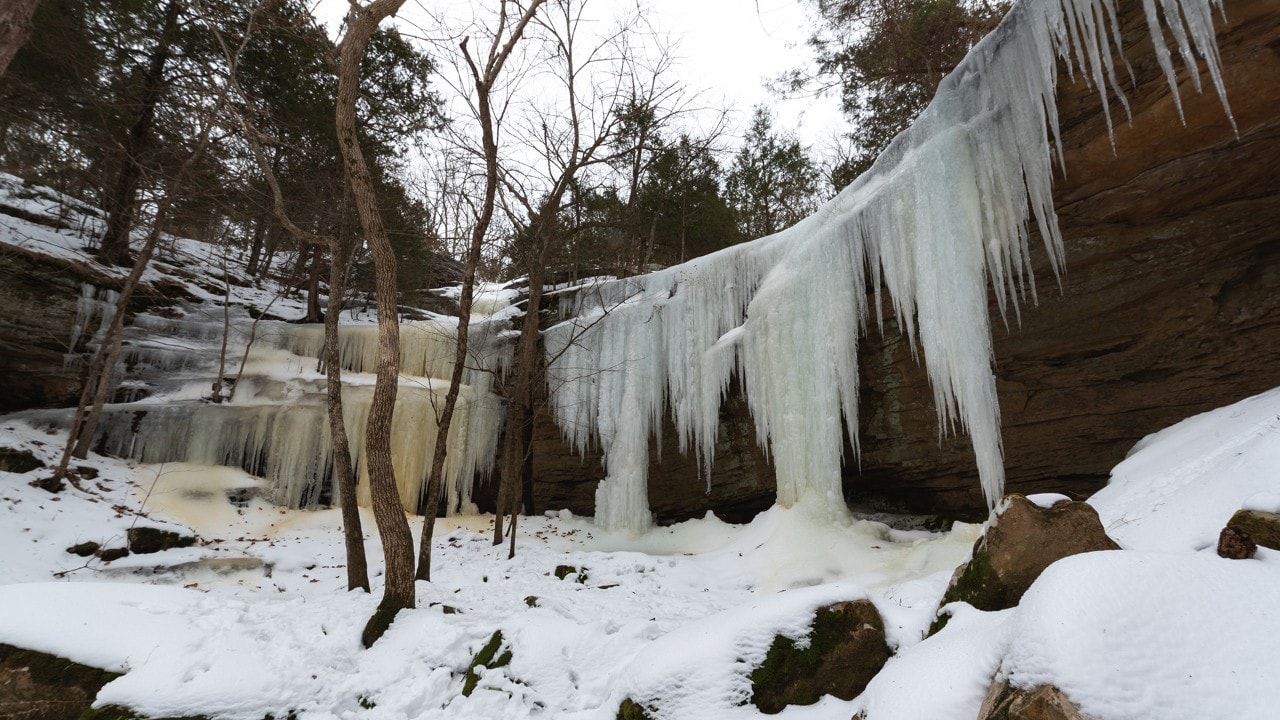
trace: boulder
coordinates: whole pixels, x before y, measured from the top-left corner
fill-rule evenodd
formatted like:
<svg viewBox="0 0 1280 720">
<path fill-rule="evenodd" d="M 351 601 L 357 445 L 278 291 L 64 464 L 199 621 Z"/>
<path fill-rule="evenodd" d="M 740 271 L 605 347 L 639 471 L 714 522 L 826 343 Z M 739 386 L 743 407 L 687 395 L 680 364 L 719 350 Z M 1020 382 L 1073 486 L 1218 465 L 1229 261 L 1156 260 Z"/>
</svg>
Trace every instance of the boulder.
<svg viewBox="0 0 1280 720">
<path fill-rule="evenodd" d="M 751 673 L 752 703 L 764 713 L 772 714 L 780 712 L 788 705 L 804 705 L 816 703 L 823 695 L 832 695 L 848 701 L 860 694 L 888 660 L 890 652 L 886 642 L 883 622 L 875 606 L 867 599 L 834 604 L 817 609 L 806 647 L 800 648 L 792 638 L 776 636 L 763 663 Z"/>
<path fill-rule="evenodd" d="M 1266 512 L 1255 510 L 1238 510 L 1227 523 L 1227 529 L 1235 529 L 1245 534 L 1254 544 L 1275 550 L 1280 550 L 1280 513 Z"/>
<path fill-rule="evenodd" d="M 1048 566 L 1059 559 L 1084 552 L 1120 549 L 1104 531 L 1096 510 L 1088 504 L 1063 498 L 1046 507 L 1020 495 L 1010 495 L 1003 499 L 994 512 L 987 528 L 974 546 L 971 559 L 956 570 L 939 606 L 959 601 L 965 602 L 980 610 L 993 611 L 1016 606 L 1026 591 Z M 945 624 L 946 616 L 939 616 L 929 634 L 937 632 Z"/>
<path fill-rule="evenodd" d="M 1006 679 L 993 681 L 979 712 L 978 720 L 1086 720 L 1076 707 L 1061 690 L 1053 686 L 1043 685 L 1028 689 L 1014 688 Z"/>
<path fill-rule="evenodd" d="M 1257 546 L 1248 533 L 1237 527 L 1227 526 L 1221 531 L 1217 547 L 1217 554 L 1226 559 L 1250 559 L 1256 556 Z"/>
<path fill-rule="evenodd" d="M 497 668 L 507 666 L 511 661 L 513 656 L 512 651 L 508 649 L 499 653 L 503 646 L 504 640 L 501 630 L 497 630 L 491 636 L 489 640 L 477 653 L 470 664 L 464 676 L 463 696 L 471 696 L 477 687 L 480 679 L 479 668 Z"/>
<path fill-rule="evenodd" d="M 0 447 L 0 471 L 16 473 L 25 473 L 37 469 L 45 467 L 44 463 L 28 450 Z"/>
<path fill-rule="evenodd" d="M 630 698 L 625 698 L 620 705 L 616 720 L 653 720 L 647 709 L 641 704 L 636 702 Z"/>
<path fill-rule="evenodd" d="M 138 554 L 150 554 L 174 548 L 186 548 L 196 543 L 196 537 L 182 535 L 175 532 L 149 527 L 132 527 L 127 530 L 128 545 L 131 552 Z"/>
</svg>

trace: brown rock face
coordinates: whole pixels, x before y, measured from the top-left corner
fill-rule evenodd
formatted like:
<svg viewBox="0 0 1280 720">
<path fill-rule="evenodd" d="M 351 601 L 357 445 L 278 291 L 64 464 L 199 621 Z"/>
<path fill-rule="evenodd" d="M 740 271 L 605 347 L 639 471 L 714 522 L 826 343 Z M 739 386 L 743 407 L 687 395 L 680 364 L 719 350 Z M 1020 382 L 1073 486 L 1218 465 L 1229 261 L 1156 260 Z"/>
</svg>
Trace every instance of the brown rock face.
<svg viewBox="0 0 1280 720">
<path fill-rule="evenodd" d="M 746 521 L 773 503 L 775 491 L 774 471 L 755 439 L 755 428 L 742 396 L 735 391 L 721 408 L 715 463 L 710 480 L 701 472 L 695 459 L 680 453 L 678 436 L 671 417 L 665 418 L 661 444 L 651 455 L 649 486 L 650 507 L 659 523 L 668 523 L 703 515 L 713 509 L 721 519 L 732 522 Z M 590 515 L 594 513 L 595 489 L 604 474 L 601 454 L 596 450 L 581 458 L 566 447 L 552 419 L 543 412 L 536 426 L 533 451 L 535 511 L 566 508 L 577 514 Z"/>
<path fill-rule="evenodd" d="M 1280 377 L 1265 359 L 1280 354 L 1280 158 L 1280 6 L 1272 0 L 1227 0 L 1218 36 L 1227 93 L 1240 135 L 1237 139 L 1216 96 L 1195 94 L 1184 71 L 1179 76 L 1186 125 L 1180 123 L 1171 93 L 1154 61 L 1140 2 L 1119 1 L 1126 57 L 1131 59 L 1137 86 L 1124 83 L 1134 117 L 1130 126 L 1118 110 L 1113 155 L 1097 93 L 1060 73 L 1058 99 L 1066 173 L 1056 178 L 1054 197 L 1066 246 L 1067 271 L 1058 290 L 1042 255 L 1038 254 L 1039 303 L 1023 307 L 1020 327 L 1012 317 L 1006 333 L 994 305 L 996 370 L 1006 456 L 1007 493 L 1061 492 L 1080 499 L 1104 485 L 1111 469 L 1138 439 L 1184 418 L 1275 387 Z M 963 437 L 936 443 L 937 425 L 924 371 L 913 361 L 904 340 L 887 330 L 885 338 L 870 337 L 863 357 L 862 468 L 848 466 L 845 491 L 853 498 L 917 512 L 941 512 L 974 518 L 985 515 L 969 441 Z"/>
<path fill-rule="evenodd" d="M 1062 691 L 1052 686 L 1040 686 L 1029 689 L 1020 689 L 1012 687 L 1007 680 L 994 682 L 979 712 L 978 720 L 1086 720 Z"/>
<path fill-rule="evenodd" d="M 0 394 L 0 413 L 35 407 L 72 406 L 78 397 L 80 380 L 75 369 L 64 369 L 64 361 L 77 311 L 77 299 L 80 294 L 80 279 L 53 265 L 40 262 L 15 251 L 6 253 L 1 262 L 5 270 L 0 275 L 0 306 L 6 309 L 0 316 L 0 375 L 5 391 Z"/>
<path fill-rule="evenodd" d="M 1205 95 L 1196 94 L 1184 70 L 1179 77 L 1185 124 L 1180 122 L 1172 94 L 1153 56 L 1140 1 L 1121 0 L 1118 5 L 1125 51 L 1132 64 L 1134 84 L 1122 79 L 1133 114 L 1132 125 L 1114 100 L 1114 154 L 1097 92 L 1061 71 L 1058 94 L 1066 172 L 1055 178 L 1054 198 L 1066 247 L 1067 272 L 1057 286 L 1041 250 L 1035 254 L 1040 298 L 1004 329 L 993 301 L 996 365 L 1009 493 L 1061 492 L 1080 500 L 1104 485 L 1111 469 L 1141 437 L 1194 414 L 1270 389 L 1280 381 L 1272 363 L 1258 360 L 1280 355 L 1280 15 L 1276 0 L 1225 0 L 1226 16 L 1217 33 L 1229 102 L 1239 133 L 1237 137 L 1210 85 Z M 854 503 L 910 512 L 943 513 L 975 520 L 987 515 L 967 437 L 938 440 L 936 415 L 926 376 L 890 320 L 883 335 L 862 339 L 861 461 L 846 453 L 845 493 Z M 659 521 L 702 515 L 709 508 L 733 518 L 770 505 L 774 495 L 773 472 L 755 445 L 753 426 L 741 402 L 727 404 L 710 495 L 691 462 L 679 456 L 669 427 L 650 467 L 650 498 Z M 553 428 L 542 428 L 538 447 L 539 509 L 564 507 L 591 514 L 595 482 L 603 475 L 597 456 L 581 461 L 562 447 Z"/>
<path fill-rule="evenodd" d="M 991 524 L 975 544 L 972 559 L 957 569 L 940 603 L 942 607 L 951 602 L 963 601 L 980 610 L 991 611 L 1015 607 L 1032 584 L 1049 565 L 1063 558 L 1085 552 L 1120 549 L 1118 545 L 1105 533 L 1096 511 L 1086 503 L 1063 500 L 1048 508 L 1041 507 L 1019 495 L 1010 495 L 1003 500 Z M 932 632 L 939 630 L 945 621 L 935 622 Z"/>
</svg>

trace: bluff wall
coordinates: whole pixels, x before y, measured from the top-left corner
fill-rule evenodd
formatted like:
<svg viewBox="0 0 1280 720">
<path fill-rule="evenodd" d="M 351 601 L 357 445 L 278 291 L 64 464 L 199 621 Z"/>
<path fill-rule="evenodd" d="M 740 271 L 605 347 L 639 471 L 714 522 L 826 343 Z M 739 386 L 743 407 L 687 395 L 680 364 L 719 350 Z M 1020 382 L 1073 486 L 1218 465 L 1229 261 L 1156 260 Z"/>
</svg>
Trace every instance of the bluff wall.
<svg viewBox="0 0 1280 720">
<path fill-rule="evenodd" d="M 1067 248 L 1067 272 L 1058 288 L 1043 256 L 1037 259 L 1038 304 L 1025 303 L 1019 320 L 1009 317 L 1009 330 L 996 329 L 995 350 L 1009 492 L 1057 491 L 1083 498 L 1104 484 L 1109 471 L 1139 438 L 1186 417 L 1280 385 L 1280 176 L 1274 171 L 1280 161 L 1280 7 L 1271 0 L 1227 0 L 1218 38 L 1227 90 L 1239 134 L 1237 139 L 1216 96 L 1196 93 L 1184 71 L 1179 74 L 1185 126 L 1151 48 L 1140 1 L 1118 2 L 1126 58 L 1131 58 L 1132 83 L 1118 67 L 1134 118 L 1130 126 L 1113 100 L 1115 154 L 1096 90 L 1060 71 L 1058 98 L 1066 170 L 1055 178 L 1054 198 Z M 972 452 L 964 435 L 939 441 L 936 417 L 925 373 L 891 323 L 862 341 L 861 459 L 846 453 L 845 495 L 857 505 L 974 517 L 986 515 Z M 700 515 L 710 508 L 735 520 L 773 502 L 772 473 L 741 400 L 724 406 L 710 493 L 691 460 L 679 456 L 673 430 L 668 426 L 650 464 L 650 503 L 660 522 Z M 534 475 L 537 510 L 562 507 L 591 514 L 596 481 L 603 475 L 597 455 L 580 459 L 559 441 L 559 432 L 546 420 L 537 432 Z"/>
</svg>

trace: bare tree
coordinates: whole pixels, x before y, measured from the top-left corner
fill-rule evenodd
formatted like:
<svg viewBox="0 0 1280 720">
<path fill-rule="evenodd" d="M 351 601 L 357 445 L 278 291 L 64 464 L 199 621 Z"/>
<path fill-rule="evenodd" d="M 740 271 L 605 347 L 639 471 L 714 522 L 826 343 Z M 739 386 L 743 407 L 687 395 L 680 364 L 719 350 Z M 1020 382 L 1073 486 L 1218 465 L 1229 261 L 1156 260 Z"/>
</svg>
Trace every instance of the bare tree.
<svg viewBox="0 0 1280 720">
<path fill-rule="evenodd" d="M 326 374 L 327 410 L 335 475 L 343 521 L 344 541 L 347 559 L 348 590 L 360 589 L 370 591 L 361 517 L 356 498 L 356 484 L 349 440 L 344 423 L 338 322 L 355 248 L 339 235 L 319 235 L 299 227 L 287 211 L 283 192 L 276 173 L 277 163 L 268 159 L 265 147 L 268 140 L 259 130 L 255 121 L 254 103 L 238 80 L 239 58 L 253 34 L 257 13 L 273 0 L 266 0 L 251 13 L 239 46 L 233 49 L 214 23 L 206 21 L 226 59 L 229 83 L 243 102 L 243 112 L 232 107 L 232 113 L 237 120 L 272 195 L 271 212 L 290 235 L 304 248 L 311 246 L 328 246 L 330 253 L 329 304 L 324 317 L 325 331 L 322 359 Z"/>
<path fill-rule="evenodd" d="M 507 369 L 510 380 L 507 426 L 502 454 L 502 473 L 493 543 L 502 543 L 504 516 L 510 514 L 511 555 L 520 504 L 531 505 L 532 460 L 531 449 L 538 383 L 541 374 L 540 315 L 542 293 L 552 258 L 585 229 L 573 223 L 574 192 L 593 183 L 588 171 L 599 168 L 605 173 L 622 159 L 629 176 L 643 152 L 644 136 L 623 132 L 636 107 L 644 108 L 660 124 L 683 110 L 680 88 L 665 78 L 670 58 L 662 47 L 642 53 L 636 45 L 653 38 L 644 34 L 638 17 L 626 18 L 604 35 L 591 38 L 583 12 L 584 1 L 554 0 L 541 27 L 551 48 L 550 69 L 559 84 L 562 111 L 536 111 L 523 124 L 523 139 L 538 158 L 538 163 L 503 174 L 506 196 L 512 200 L 511 211 L 524 217 L 512 248 L 513 259 L 528 276 L 529 290 L 526 311 L 512 366 Z M 641 54 L 650 59 L 640 63 Z"/>
<path fill-rule="evenodd" d="M 449 387 L 439 419 L 433 459 L 425 496 L 426 514 L 420 541 L 419 560 L 416 578 L 430 581 L 431 544 L 447 451 L 448 434 L 459 392 L 468 352 L 469 320 L 473 301 L 476 272 L 480 262 L 484 241 L 493 217 L 499 182 L 498 149 L 492 101 L 492 92 L 512 52 L 545 0 L 534 0 L 515 18 L 508 35 L 508 26 L 513 18 L 508 15 L 509 7 L 519 9 L 515 4 L 502 0 L 499 12 L 499 19 L 481 67 L 473 56 L 466 37 L 459 43 L 476 92 L 476 113 L 482 133 L 482 156 L 485 169 L 485 185 L 483 198 L 477 209 L 477 217 L 471 232 L 460 298 L 455 361 Z"/>
<path fill-rule="evenodd" d="M 32 19 L 40 0 L 7 0 L 0 8 L 0 77 L 4 74 L 12 58 L 26 41 L 32 30 Z"/>
<path fill-rule="evenodd" d="M 391 449 L 391 425 L 398 385 L 400 351 L 398 319 L 396 259 L 379 214 L 373 180 L 361 149 L 356 131 L 356 104 L 360 81 L 360 66 L 370 39 L 382 20 L 395 14 L 405 0 L 376 0 L 366 6 L 350 0 L 345 32 L 338 46 L 338 88 L 335 120 L 340 150 L 365 237 L 374 261 L 378 324 L 378 345 L 375 388 L 369 411 L 365 447 L 372 505 L 384 552 L 385 576 L 383 599 L 361 635 L 366 648 L 382 636 L 400 610 L 415 607 L 414 558 L 411 533 L 397 492 Z"/>
</svg>

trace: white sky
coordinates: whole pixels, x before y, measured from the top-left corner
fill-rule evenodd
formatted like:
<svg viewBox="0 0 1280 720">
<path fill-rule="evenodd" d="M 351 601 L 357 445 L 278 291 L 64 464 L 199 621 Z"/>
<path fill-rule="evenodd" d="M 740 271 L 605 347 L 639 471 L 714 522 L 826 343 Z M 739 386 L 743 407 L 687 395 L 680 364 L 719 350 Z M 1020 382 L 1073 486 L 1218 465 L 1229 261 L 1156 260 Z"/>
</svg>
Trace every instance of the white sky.
<svg viewBox="0 0 1280 720">
<path fill-rule="evenodd" d="M 776 127 L 794 131 L 815 157 L 832 144 L 835 136 L 845 128 L 835 97 L 781 100 L 767 92 L 766 81 L 808 61 L 811 54 L 805 43 L 811 31 L 810 0 L 640 0 L 646 21 L 658 32 L 668 34 L 675 46 L 676 70 L 691 92 L 700 92 L 709 105 L 732 108 L 731 124 L 734 131 L 744 130 L 754 104 L 764 103 L 773 108 L 777 116 Z M 456 18 L 470 16 L 473 7 L 488 8 L 495 3 L 484 0 L 409 0 L 399 13 L 402 21 L 425 31 L 433 24 L 425 18 L 428 13 L 441 13 Z M 637 0 L 588 0 L 588 9 L 604 19 L 634 8 Z M 346 0 L 319 0 L 317 16 L 334 31 L 345 10 Z"/>
</svg>

